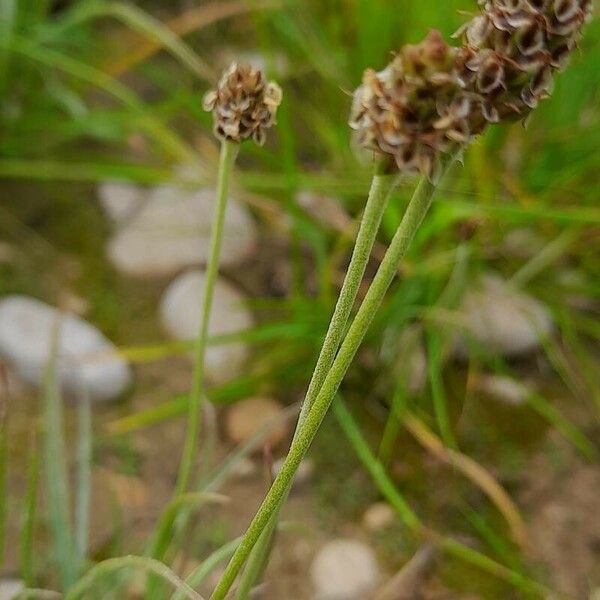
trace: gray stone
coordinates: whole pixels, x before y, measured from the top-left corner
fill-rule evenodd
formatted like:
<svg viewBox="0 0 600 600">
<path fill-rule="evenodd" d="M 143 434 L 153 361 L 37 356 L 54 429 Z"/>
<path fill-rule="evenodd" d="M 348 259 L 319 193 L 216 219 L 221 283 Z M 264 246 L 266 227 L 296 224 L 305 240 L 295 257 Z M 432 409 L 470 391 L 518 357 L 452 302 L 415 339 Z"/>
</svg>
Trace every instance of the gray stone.
<svg viewBox="0 0 600 600">
<path fill-rule="evenodd" d="M 494 375 L 483 375 L 476 378 L 475 383 L 476 389 L 493 400 L 509 405 L 518 406 L 526 404 L 533 392 L 531 388 L 524 384 L 510 377 Z"/>
<path fill-rule="evenodd" d="M 460 333 L 455 341 L 454 353 L 463 358 L 468 355 L 468 343 L 470 339 L 478 344 L 487 352 L 508 357 L 521 355 L 535 350 L 540 346 L 541 340 L 552 332 L 553 328 L 552 318 L 547 308 L 540 302 L 534 298 L 515 288 L 508 282 L 495 275 L 488 274 L 482 277 L 478 285 L 465 293 L 460 308 L 466 326 L 464 331 Z"/>
<path fill-rule="evenodd" d="M 179 340 L 191 340 L 196 338 L 199 331 L 202 299 L 204 294 L 205 278 L 204 271 L 194 270 L 182 274 L 171 283 L 164 293 L 160 305 L 160 316 L 163 327 L 170 336 Z M 216 336 L 238 333 L 253 327 L 254 322 L 252 314 L 244 304 L 244 296 L 235 288 L 223 279 L 217 279 L 209 325 L 209 335 Z M 248 347 L 243 342 L 232 342 L 207 347 L 205 366 L 206 378 L 215 383 L 222 383 L 237 376 L 241 373 L 248 354 Z"/>
<path fill-rule="evenodd" d="M 167 276 L 187 267 L 205 264 L 209 256 L 212 220 L 215 204 L 215 190 L 210 188 L 193 191 L 172 185 L 165 185 L 154 189 L 147 195 L 147 200 L 134 217 L 119 230 L 108 243 L 107 253 L 109 260 L 119 271 L 132 276 Z M 257 244 L 256 226 L 248 210 L 233 198 L 229 198 L 226 214 L 220 264 L 226 266 L 237 264 L 249 256 Z"/>
<path fill-rule="evenodd" d="M 21 592 L 25 587 L 23 581 L 15 579 L 0 579 L 0 600 L 15 600 Z"/>
<path fill-rule="evenodd" d="M 100 203 L 107 217 L 115 224 L 122 224 L 134 216 L 135 213 L 141 208 L 148 196 L 148 189 L 130 184 L 117 182 L 103 182 L 97 187 L 97 192 Z"/>
<path fill-rule="evenodd" d="M 85 388 L 93 401 L 105 401 L 120 396 L 131 383 L 132 376 L 128 364 L 116 354 L 116 347 L 93 326 L 80 318 L 69 314 L 63 315 L 56 309 L 38 300 L 23 296 L 9 296 L 0 301 L 0 357 L 6 360 L 19 378 L 38 387 L 42 384 L 56 325 L 60 323 L 57 370 L 59 381 L 65 394 L 78 398 Z"/>
<path fill-rule="evenodd" d="M 325 544 L 318 552 L 314 559 L 310 568 L 310 575 L 315 591 L 315 600 L 359 600 L 368 597 L 378 584 L 380 577 L 379 570 L 374 552 L 369 546 L 359 541 L 348 539 L 336 539 Z"/>
</svg>

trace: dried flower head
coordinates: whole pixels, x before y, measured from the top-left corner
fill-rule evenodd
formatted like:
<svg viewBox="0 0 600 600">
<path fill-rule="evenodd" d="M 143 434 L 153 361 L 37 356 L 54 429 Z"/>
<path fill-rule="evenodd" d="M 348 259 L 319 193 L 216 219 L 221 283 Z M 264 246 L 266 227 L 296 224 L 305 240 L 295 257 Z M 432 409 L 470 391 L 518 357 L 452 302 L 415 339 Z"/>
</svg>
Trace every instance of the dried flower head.
<svg viewBox="0 0 600 600">
<path fill-rule="evenodd" d="M 219 139 L 232 141 L 238 143 L 251 138 L 260 145 L 264 143 L 266 136 L 266 130 L 272 126 L 275 122 L 276 111 L 282 100 L 282 90 L 275 82 L 267 82 L 262 72 L 247 65 L 240 65 L 233 63 L 223 75 L 217 85 L 217 89 L 207 93 L 204 99 L 204 109 L 213 112 L 214 118 L 214 132 Z"/>
<path fill-rule="evenodd" d="M 461 78 L 458 49 L 449 47 L 438 31 L 431 31 L 422 43 L 405 46 L 382 72 L 365 71 L 362 84 L 354 94 L 350 125 L 356 132 L 357 142 L 363 147 L 390 157 L 401 172 L 420 172 L 434 180 L 438 174 L 442 155 L 470 142 L 487 125 L 483 119 L 474 120 L 471 113 L 474 109 L 479 111 L 478 99 L 475 95 L 465 91 L 465 85 Z"/>
<path fill-rule="evenodd" d="M 554 73 L 564 67 L 579 38 L 584 24 L 592 15 L 592 0 L 479 0 L 482 12 L 463 27 L 458 34 L 463 36 L 465 46 L 461 51 L 464 83 L 483 98 L 483 115 L 490 122 L 526 116 L 540 101 L 551 93 Z"/>
</svg>

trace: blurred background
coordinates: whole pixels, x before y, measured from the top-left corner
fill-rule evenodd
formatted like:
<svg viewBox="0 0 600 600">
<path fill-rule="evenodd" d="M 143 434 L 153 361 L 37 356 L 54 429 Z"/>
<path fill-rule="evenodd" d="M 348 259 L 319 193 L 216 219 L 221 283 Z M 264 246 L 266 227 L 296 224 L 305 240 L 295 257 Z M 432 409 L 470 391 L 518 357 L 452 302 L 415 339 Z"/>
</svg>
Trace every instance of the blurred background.
<svg viewBox="0 0 600 600">
<path fill-rule="evenodd" d="M 336 299 L 370 181 L 371 163 L 356 152 L 346 123 L 352 92 L 366 67 L 383 68 L 394 50 L 438 27 L 448 38 L 477 7 L 475 0 L 151 0 L 4 0 L 0 5 L 0 299 L 2 543 L 1 599 L 22 584 L 57 589 L 57 549 L 51 531 L 47 483 L 63 452 L 75 495 L 81 495 L 81 452 L 91 445 L 91 485 L 88 556 L 92 561 L 145 550 L 160 513 L 171 497 L 181 452 L 191 368 L 190 341 L 196 333 L 208 249 L 218 150 L 201 98 L 232 59 L 261 67 L 285 89 L 277 125 L 264 148 L 244 144 L 234 175 L 208 357 L 209 399 L 202 438 L 205 481 L 228 500 L 198 509 L 186 533 L 161 556 L 183 578 L 214 551 L 243 532 L 286 452 L 301 399 Z M 268 600 L 373 598 L 413 556 L 413 576 L 380 599 L 498 599 L 552 596 L 531 587 L 533 581 L 575 599 L 598 600 L 600 592 L 600 373 L 600 176 L 600 21 L 594 19 L 553 94 L 526 123 L 488 130 L 445 181 L 342 387 L 336 411 L 328 417 L 296 482 L 259 596 Z M 494 576 L 455 555 L 433 553 L 412 527 L 414 514 L 425 526 L 484 554 L 520 575 L 514 582 L 501 571 Z M 416 181 L 406 178 L 390 203 L 365 281 L 365 288 L 398 224 Z M 65 437 L 50 447 L 43 436 L 60 422 L 46 368 L 53 360 L 64 400 Z M 91 598 L 143 598 L 143 588 L 134 577 Z M 66 311 L 57 348 L 51 352 L 57 310 Z M 218 567 L 200 587 L 205 594 L 218 576 Z M 399 494 L 392 506 L 386 500 L 386 484 Z"/>
</svg>

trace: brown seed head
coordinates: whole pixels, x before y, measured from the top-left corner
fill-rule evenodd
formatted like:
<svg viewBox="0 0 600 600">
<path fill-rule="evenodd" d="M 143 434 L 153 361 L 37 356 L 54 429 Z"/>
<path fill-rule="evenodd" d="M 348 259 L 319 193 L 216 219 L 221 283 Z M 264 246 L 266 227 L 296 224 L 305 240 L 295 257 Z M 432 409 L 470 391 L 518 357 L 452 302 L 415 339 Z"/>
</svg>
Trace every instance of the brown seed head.
<svg viewBox="0 0 600 600">
<path fill-rule="evenodd" d="M 479 0 L 482 12 L 457 32 L 464 38 L 465 46 L 461 49 L 462 75 L 465 85 L 482 97 L 483 117 L 490 122 L 525 117 L 540 101 L 551 93 L 554 73 L 566 66 L 569 56 L 576 46 L 584 24 L 592 15 L 592 0 Z"/>
<path fill-rule="evenodd" d="M 459 73 L 458 49 L 449 47 L 438 31 L 431 31 L 424 41 L 416 45 L 405 46 L 382 72 L 368 70 L 364 73 L 362 85 L 354 93 L 350 122 L 351 128 L 355 130 L 358 143 L 363 147 L 390 157 L 401 172 L 420 172 L 434 180 L 438 176 L 441 156 L 469 143 L 487 125 L 483 119 L 472 120 L 473 107 L 478 109 L 478 98 L 473 94 L 466 92 Z"/>
<path fill-rule="evenodd" d="M 275 122 L 276 111 L 282 100 L 282 90 L 275 82 L 267 82 L 262 72 L 247 65 L 240 65 L 233 63 L 221 78 L 216 89 L 207 93 L 204 99 L 204 110 L 213 112 L 214 120 L 214 132 L 219 139 L 232 141 L 238 143 L 251 138 L 260 145 L 264 143 L 266 136 L 266 130 L 272 126 Z"/>
</svg>

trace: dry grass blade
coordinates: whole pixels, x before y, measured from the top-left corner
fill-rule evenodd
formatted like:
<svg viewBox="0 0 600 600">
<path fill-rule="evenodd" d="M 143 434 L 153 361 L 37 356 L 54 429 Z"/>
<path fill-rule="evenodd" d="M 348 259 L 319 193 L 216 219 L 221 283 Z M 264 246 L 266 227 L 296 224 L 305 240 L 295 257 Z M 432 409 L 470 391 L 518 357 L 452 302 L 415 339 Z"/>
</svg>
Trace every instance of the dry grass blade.
<svg viewBox="0 0 600 600">
<path fill-rule="evenodd" d="M 383 588 L 378 591 L 372 600 L 415 600 L 421 597 L 422 588 L 426 581 L 434 569 L 436 556 L 437 553 L 435 547 L 427 545 L 421 548 L 411 559 Z"/>
<path fill-rule="evenodd" d="M 403 420 L 405 426 L 417 441 L 437 458 L 458 469 L 484 492 L 496 506 L 507 522 L 514 540 L 521 548 L 527 548 L 527 537 L 525 524 L 515 504 L 504 489 L 489 472 L 471 458 L 455 450 L 447 448 L 437 436 L 420 420 L 412 414 L 407 414 Z"/>
<path fill-rule="evenodd" d="M 252 11 L 264 9 L 273 9 L 281 4 L 272 0 L 267 0 L 260 2 L 250 2 L 242 0 L 228 2 L 217 1 L 209 4 L 192 8 L 165 22 L 165 26 L 176 35 L 181 37 L 199 30 L 219 21 Z M 143 40 L 128 52 L 122 54 L 118 60 L 104 66 L 104 71 L 114 77 L 118 77 L 145 60 L 151 57 L 161 49 L 160 42 L 153 40 Z"/>
</svg>

